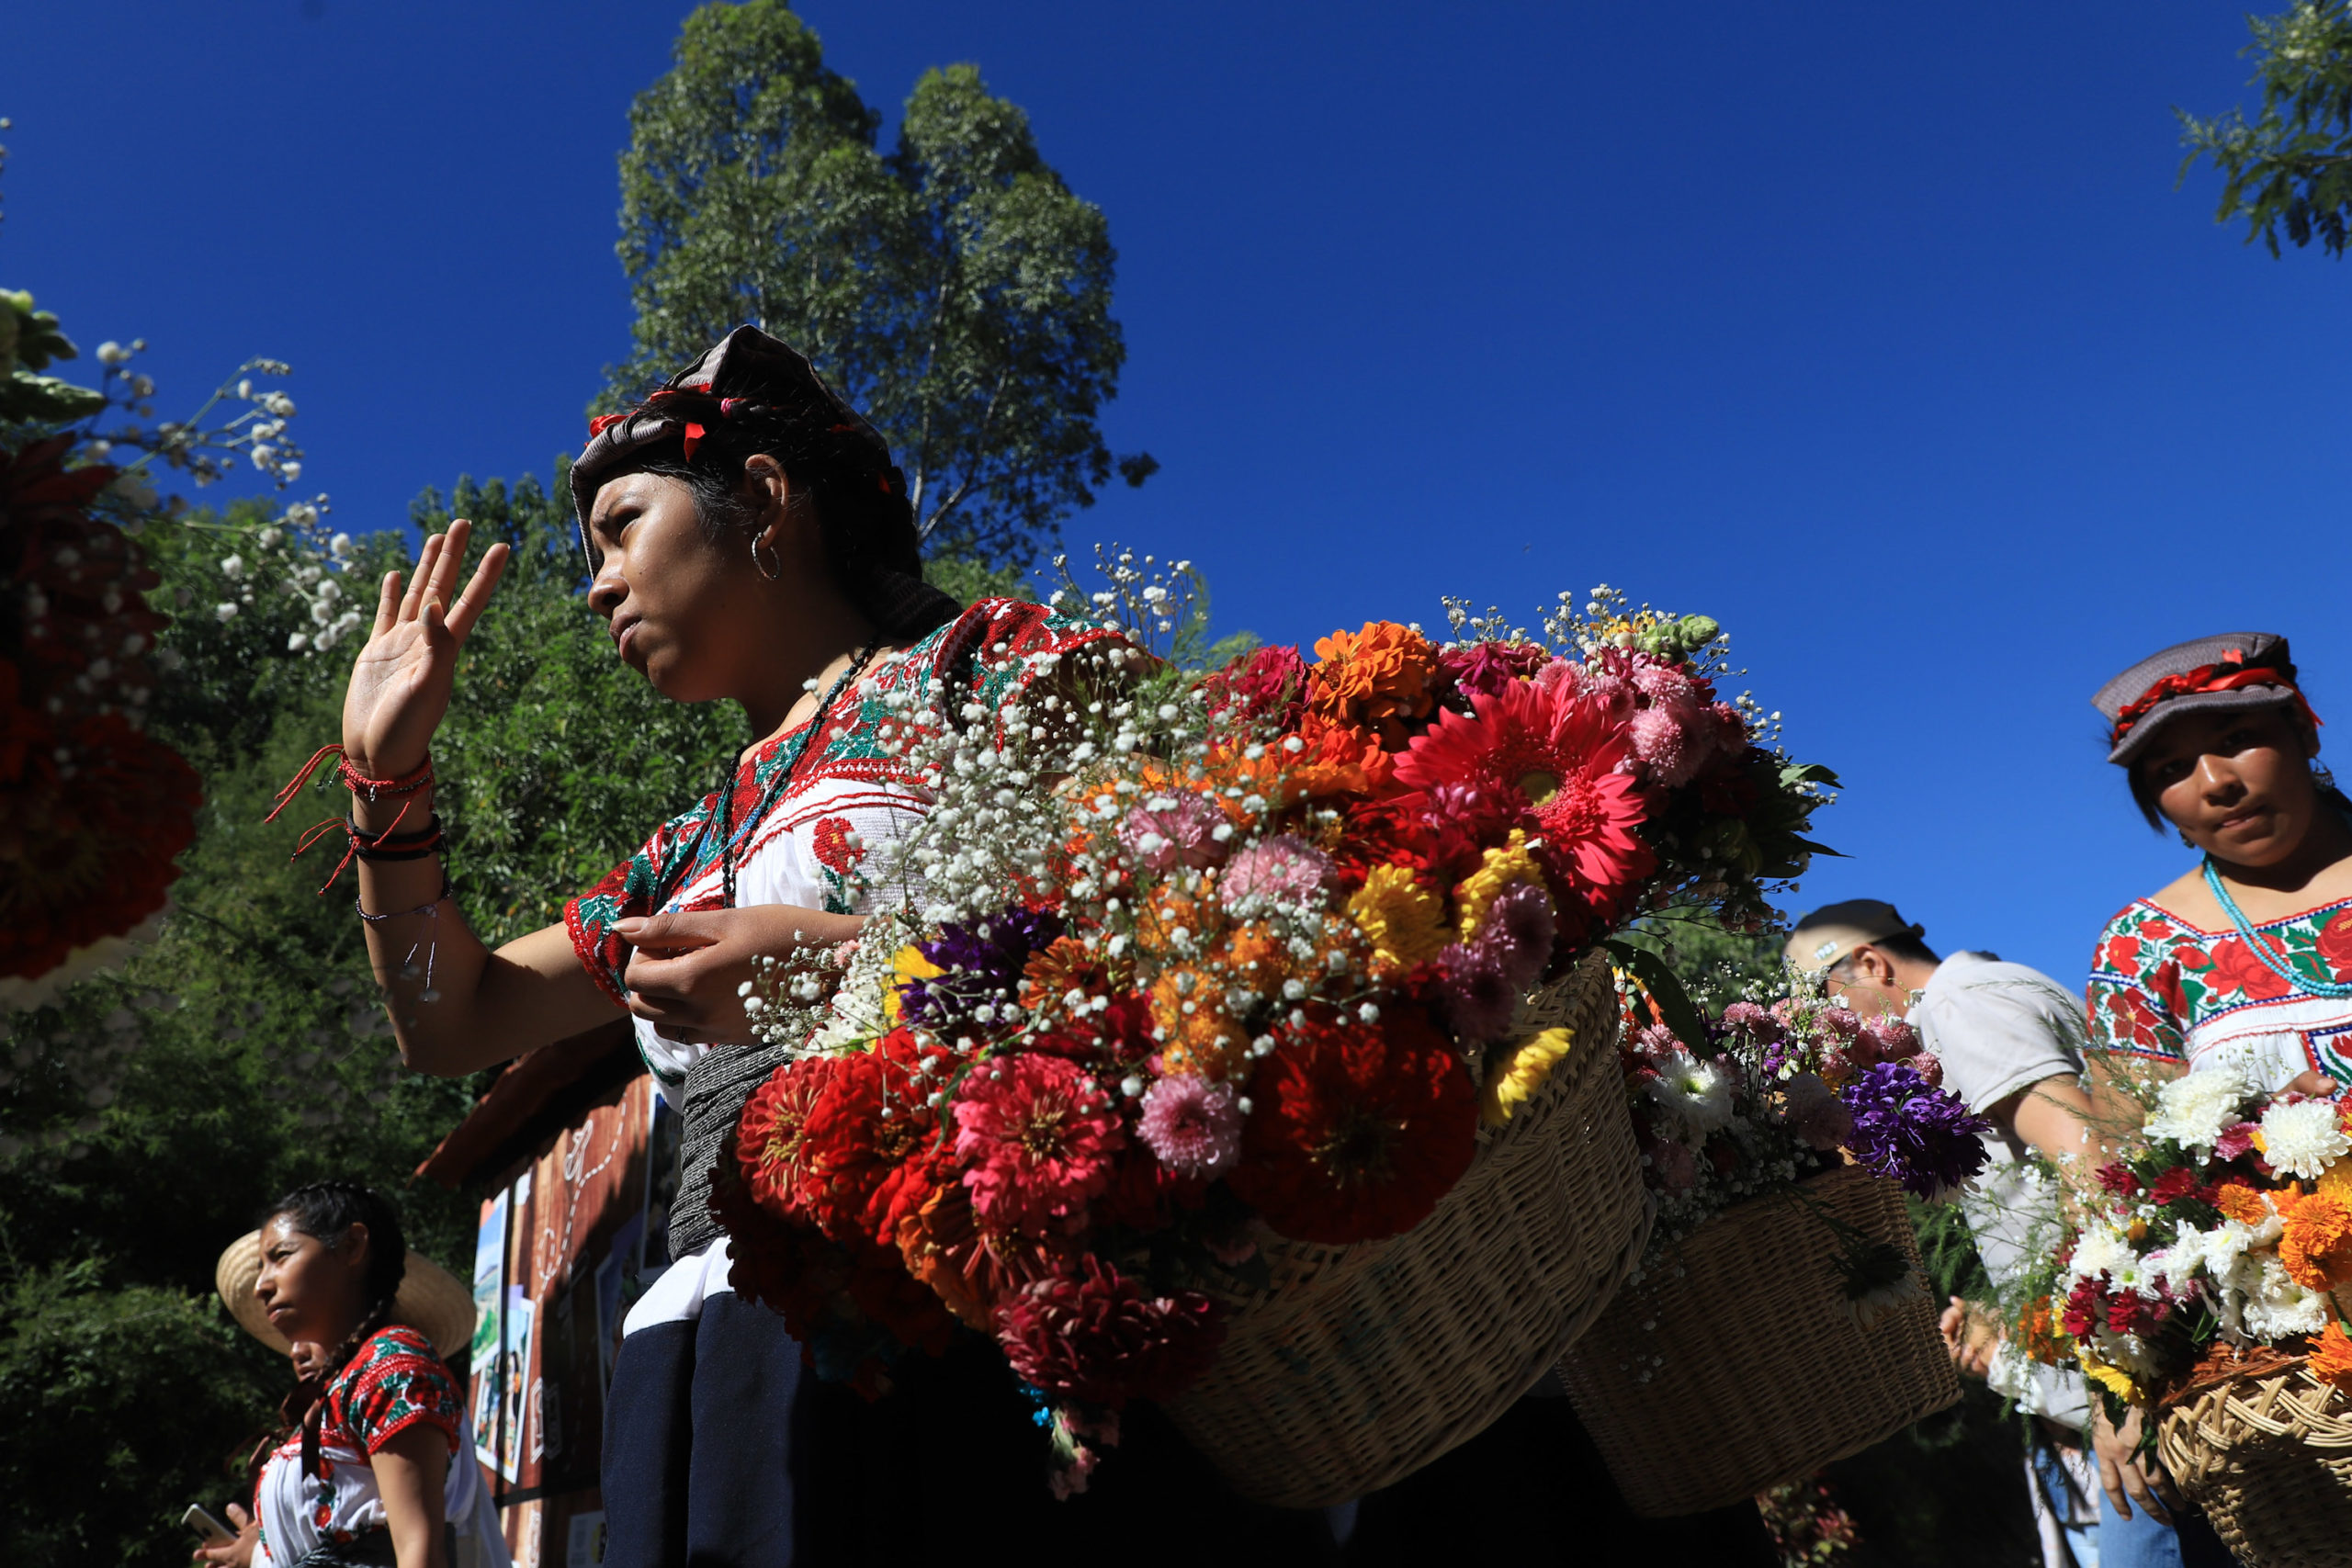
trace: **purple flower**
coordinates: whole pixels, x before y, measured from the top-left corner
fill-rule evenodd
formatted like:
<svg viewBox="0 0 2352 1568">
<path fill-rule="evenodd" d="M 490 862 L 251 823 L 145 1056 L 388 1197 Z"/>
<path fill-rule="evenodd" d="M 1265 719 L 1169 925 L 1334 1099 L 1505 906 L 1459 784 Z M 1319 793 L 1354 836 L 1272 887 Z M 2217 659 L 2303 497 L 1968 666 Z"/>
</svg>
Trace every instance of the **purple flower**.
<svg viewBox="0 0 2352 1568">
<path fill-rule="evenodd" d="M 921 953 L 944 973 L 910 981 L 899 991 L 901 1016 L 908 1022 L 944 1033 L 973 1020 L 978 1007 L 1001 1005 L 1017 996 L 1027 959 L 1063 934 L 1064 923 L 1058 916 L 1045 910 L 1017 907 L 976 923 L 945 922 L 937 939 L 918 944 Z"/>
<path fill-rule="evenodd" d="M 1213 836 L 1216 829 L 1226 824 L 1225 815 L 1216 805 L 1194 793 L 1158 796 L 1131 809 L 1117 829 L 1122 845 L 1140 864 L 1153 871 L 1167 871 L 1180 864 L 1200 867 L 1212 866 L 1226 857 L 1224 843 Z"/>
<path fill-rule="evenodd" d="M 1514 989 L 1522 989 L 1532 983 L 1549 964 L 1557 930 L 1548 893 L 1541 886 L 1523 883 L 1507 889 L 1494 899 L 1478 939 L 1481 944 L 1496 945 L 1503 969 Z"/>
<path fill-rule="evenodd" d="M 1179 1074 L 1159 1079 L 1145 1095 L 1137 1130 L 1143 1141 L 1167 1167 L 1183 1176 L 1216 1176 L 1230 1167 L 1238 1157 L 1244 1119 L 1238 1108 L 1237 1091 L 1227 1084 L 1212 1084 L 1197 1075 Z"/>
<path fill-rule="evenodd" d="M 1917 1198 L 1935 1199 L 1963 1184 L 1982 1168 L 1987 1158 L 1982 1138 L 1991 1124 L 1971 1114 L 1957 1098 L 1931 1087 L 1905 1063 L 1879 1063 L 1861 1069 L 1839 1093 L 1855 1123 L 1849 1146 L 1861 1165 L 1875 1174 L 1896 1180 Z"/>
<path fill-rule="evenodd" d="M 1331 859 L 1299 837 L 1284 834 L 1252 844 L 1237 853 L 1221 874 L 1219 896 L 1227 911 L 1245 918 L 1264 906 L 1313 908 L 1321 906 L 1324 887 L 1332 869 Z"/>
<path fill-rule="evenodd" d="M 1511 982 L 1501 955 L 1491 943 L 1482 942 L 1448 947 L 1441 956 L 1439 968 L 1442 993 L 1448 1019 L 1456 1034 L 1466 1041 L 1487 1041 L 1499 1037 L 1509 1029 L 1521 989 Z"/>
</svg>

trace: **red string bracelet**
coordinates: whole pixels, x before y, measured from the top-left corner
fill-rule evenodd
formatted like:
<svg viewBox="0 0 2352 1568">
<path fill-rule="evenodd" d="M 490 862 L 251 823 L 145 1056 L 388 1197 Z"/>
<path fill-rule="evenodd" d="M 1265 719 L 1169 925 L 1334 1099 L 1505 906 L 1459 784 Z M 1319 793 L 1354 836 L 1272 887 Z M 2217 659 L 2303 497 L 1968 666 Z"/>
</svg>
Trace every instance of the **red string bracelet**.
<svg viewBox="0 0 2352 1568">
<path fill-rule="evenodd" d="M 391 779 L 373 779 L 360 773 L 351 765 L 340 743 L 329 743 L 316 750 L 276 795 L 272 811 L 265 818 L 265 822 L 274 821 L 300 795 L 323 761 L 331 755 L 337 757 L 337 774 L 355 795 L 363 795 L 372 803 L 386 795 L 412 795 L 432 786 L 435 782 L 430 758 L 411 773 Z"/>
</svg>

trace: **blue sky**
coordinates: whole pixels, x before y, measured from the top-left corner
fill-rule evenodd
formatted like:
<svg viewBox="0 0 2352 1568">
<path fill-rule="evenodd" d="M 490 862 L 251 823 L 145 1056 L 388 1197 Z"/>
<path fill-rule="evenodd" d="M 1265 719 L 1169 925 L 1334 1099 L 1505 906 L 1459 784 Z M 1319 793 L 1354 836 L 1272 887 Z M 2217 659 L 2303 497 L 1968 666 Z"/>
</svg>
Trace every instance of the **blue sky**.
<svg viewBox="0 0 2352 1568">
<path fill-rule="evenodd" d="M 1196 558 L 1215 583 L 1218 623 L 1288 641 L 1375 616 L 1437 621 L 1442 591 L 1523 610 L 1599 581 L 1721 620 L 1796 753 L 1838 768 L 1849 792 L 1818 827 L 1852 859 L 1823 864 L 1799 899 L 1891 896 L 1942 945 L 1993 947 L 2077 983 L 2100 921 L 2188 863 L 2141 825 L 2102 755 L 2088 692 L 2154 647 L 2217 629 L 2290 633 L 2321 714 L 2352 715 L 2352 634 L 2342 625 L 2344 429 L 2352 403 L 2352 268 L 2309 253 L 2277 262 L 2211 223 L 2212 176 L 2176 192 L 2175 104 L 2207 112 L 2242 96 L 2242 10 L 2183 0 L 1916 7 L 1841 3 L 1267 5 L 808 0 L 831 62 L 892 111 L 925 65 L 968 60 L 1031 114 L 1045 154 L 1111 218 L 1130 359 L 1107 435 L 1166 464 L 1144 491 L 1116 491 L 1067 531 Z M 680 7 L 622 0 L 383 6 L 342 0 L 85 1 L 13 15 L 0 110 L 10 117 L 0 283 L 31 288 L 83 343 L 145 335 L 167 410 L 255 352 L 293 361 L 309 471 L 350 529 L 395 525 L 422 486 L 537 468 L 581 439 L 581 408 L 627 344 L 628 298 L 612 250 L 628 98 L 663 69 Z"/>
</svg>

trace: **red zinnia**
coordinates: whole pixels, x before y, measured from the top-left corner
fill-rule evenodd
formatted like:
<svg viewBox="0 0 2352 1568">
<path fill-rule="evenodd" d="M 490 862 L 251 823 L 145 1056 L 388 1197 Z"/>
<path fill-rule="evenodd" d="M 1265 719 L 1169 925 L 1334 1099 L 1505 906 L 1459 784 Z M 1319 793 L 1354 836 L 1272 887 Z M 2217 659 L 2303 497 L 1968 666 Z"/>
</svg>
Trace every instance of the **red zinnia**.
<svg viewBox="0 0 2352 1568">
<path fill-rule="evenodd" d="M 1542 691 L 1530 683 L 1514 683 L 1495 695 L 1476 697 L 1472 716 L 1445 712 L 1397 761 L 1395 776 L 1400 784 L 1431 792 L 1445 784 L 1464 785 L 1525 801 L 1542 835 L 1579 892 L 1596 906 L 1613 905 L 1624 890 L 1652 871 L 1656 858 L 1635 831 L 1647 814 L 1636 779 L 1618 770 L 1630 752 L 1626 729 L 1604 702 Z"/>
<path fill-rule="evenodd" d="M 1476 1148 L 1476 1099 L 1467 1074 L 1444 1040 L 1415 1009 L 1397 1008 L 1376 1028 L 1309 1018 L 1259 1068 L 1250 1087 L 1256 1108 L 1245 1132 L 1242 1160 L 1230 1183 L 1279 1233 L 1301 1241 L 1338 1246 L 1399 1234 L 1420 1223 L 1465 1169 Z"/>
<path fill-rule="evenodd" d="M 762 1208 L 784 1219 L 810 1219 L 815 1174 L 808 1124 L 828 1083 L 844 1057 L 819 1055 L 782 1066 L 749 1097 L 739 1120 L 735 1157 L 752 1198 Z"/>
<path fill-rule="evenodd" d="M 967 1167 L 964 1177 L 977 1216 L 988 1225 L 1038 1234 L 1076 1231 L 1083 1223 L 1087 1201 L 1109 1184 L 1112 1157 L 1125 1140 L 1119 1112 L 1091 1076 L 1065 1057 L 1018 1054 L 982 1061 L 964 1079 L 955 1102 L 956 1154 Z"/>
<path fill-rule="evenodd" d="M 1039 1281 L 1012 1297 L 997 1313 L 998 1338 L 1016 1376 L 1045 1393 L 1118 1408 L 1131 1398 L 1168 1399 L 1180 1393 L 1213 1365 L 1223 1336 L 1221 1314 L 1213 1300 L 1198 1291 L 1180 1291 L 1153 1298 L 1090 1253 L 1080 1259 L 1080 1273 Z"/>
<path fill-rule="evenodd" d="M 901 1029 L 886 1035 L 872 1051 L 843 1055 L 806 1121 L 800 1156 L 810 1179 L 804 1196 L 804 1208 L 830 1237 L 894 1246 L 899 1221 L 905 1210 L 921 1202 L 950 1157 L 939 1136 L 937 1114 L 928 1106 L 929 1081 L 916 1070 L 927 1057 L 943 1083 L 948 1054 L 935 1047 L 924 1054 L 912 1032 Z"/>
</svg>

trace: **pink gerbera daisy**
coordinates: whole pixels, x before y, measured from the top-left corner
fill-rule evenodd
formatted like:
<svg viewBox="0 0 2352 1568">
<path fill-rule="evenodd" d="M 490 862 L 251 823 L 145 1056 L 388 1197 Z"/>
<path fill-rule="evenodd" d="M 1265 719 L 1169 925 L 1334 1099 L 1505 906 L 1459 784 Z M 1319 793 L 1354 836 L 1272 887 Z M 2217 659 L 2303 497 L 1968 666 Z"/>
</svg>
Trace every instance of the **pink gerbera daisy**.
<svg viewBox="0 0 2352 1568">
<path fill-rule="evenodd" d="M 958 1091 L 955 1107 L 956 1155 L 967 1165 L 964 1177 L 976 1214 L 989 1226 L 1036 1235 L 1073 1232 L 1082 1224 L 1087 1202 L 1108 1185 L 1124 1135 L 1119 1114 L 1106 1095 L 1082 1069 L 1065 1058 L 1046 1055 L 1010 1055 L 983 1062 L 969 1074 Z"/>
<path fill-rule="evenodd" d="M 1511 793 L 1528 804 L 1543 837 L 1587 898 L 1606 905 L 1654 867 L 1654 856 L 1634 831 L 1647 813 L 1637 780 L 1619 769 L 1630 751 L 1626 731 L 1605 701 L 1516 682 L 1495 694 L 1476 696 L 1471 716 L 1447 711 L 1396 761 L 1396 778 L 1402 784 L 1429 791 L 1448 783 Z"/>
</svg>

